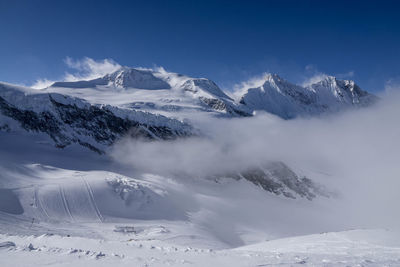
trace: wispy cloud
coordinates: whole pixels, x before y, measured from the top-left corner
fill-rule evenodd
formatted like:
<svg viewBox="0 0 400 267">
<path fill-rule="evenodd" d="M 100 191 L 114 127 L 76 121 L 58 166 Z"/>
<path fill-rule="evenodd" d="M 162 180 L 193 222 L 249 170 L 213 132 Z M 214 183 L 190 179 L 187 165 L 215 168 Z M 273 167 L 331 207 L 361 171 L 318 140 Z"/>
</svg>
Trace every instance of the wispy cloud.
<svg viewBox="0 0 400 267">
<path fill-rule="evenodd" d="M 303 80 L 300 85 L 306 87 L 310 85 L 318 82 L 326 78 L 328 75 L 318 70 L 316 66 L 311 64 L 305 66 L 305 72 Z"/>
<path fill-rule="evenodd" d="M 334 76 L 340 79 L 347 79 L 352 78 L 355 74 L 355 72 L 351 70 L 345 73 L 330 74 L 330 75 L 323 72 L 319 71 L 317 67 L 311 64 L 310 64 L 305 67 L 305 70 L 306 74 L 303 81 L 301 85 L 305 87 L 318 82 L 324 79 L 328 76 Z"/>
<path fill-rule="evenodd" d="M 262 86 L 266 80 L 266 76 L 268 75 L 268 72 L 265 72 L 260 75 L 254 76 L 249 79 L 238 84 L 236 84 L 234 85 L 232 94 L 233 98 L 237 99 L 241 96 L 242 96 L 245 91 L 250 88 L 254 88 Z"/>
<path fill-rule="evenodd" d="M 301 85 L 304 87 L 306 87 L 318 82 L 326 78 L 329 75 L 322 73 L 317 73 L 312 76 L 305 79 L 303 83 Z"/>
<path fill-rule="evenodd" d="M 384 93 L 388 94 L 393 93 L 399 92 L 400 90 L 400 76 L 395 77 L 391 78 L 386 81 L 384 86 L 385 88 Z"/>
<path fill-rule="evenodd" d="M 46 78 L 42 79 L 38 79 L 31 85 L 30 86 L 31 88 L 36 89 L 42 89 L 48 87 L 52 84 L 54 83 L 54 81 L 46 79 Z"/>
<path fill-rule="evenodd" d="M 75 60 L 69 57 L 64 60 L 65 64 L 71 69 L 76 71 L 72 73 L 66 72 L 64 80 L 69 81 L 88 80 L 97 78 L 113 72 L 122 67 L 112 59 L 95 60 L 91 58 L 87 57 L 79 60 Z"/>
<path fill-rule="evenodd" d="M 73 59 L 69 57 L 64 58 L 64 62 L 69 69 L 69 71 L 65 72 L 64 76 L 57 80 L 58 81 L 70 81 L 89 80 L 101 77 L 109 73 L 111 73 L 121 68 L 121 65 L 111 59 L 95 60 L 91 58 L 87 57 L 80 59 Z M 36 89 L 42 89 L 48 87 L 56 81 L 43 78 L 39 78 L 29 87 Z"/>
</svg>

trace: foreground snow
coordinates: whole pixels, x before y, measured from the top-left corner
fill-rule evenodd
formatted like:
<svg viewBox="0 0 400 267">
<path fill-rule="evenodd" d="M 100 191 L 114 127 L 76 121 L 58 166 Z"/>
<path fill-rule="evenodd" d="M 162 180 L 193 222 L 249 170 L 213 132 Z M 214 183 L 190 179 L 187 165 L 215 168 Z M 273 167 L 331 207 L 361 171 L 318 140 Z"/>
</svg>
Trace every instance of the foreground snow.
<svg viewBox="0 0 400 267">
<path fill-rule="evenodd" d="M 314 266 L 400 266 L 400 244 L 398 234 L 384 230 L 357 230 L 333 233 L 327 233 L 273 240 L 250 246 L 233 249 L 217 250 L 172 244 L 163 236 L 168 235 L 168 226 L 152 225 L 143 226 L 139 223 L 131 223 L 127 225 L 99 224 L 82 226 L 89 233 L 101 235 L 97 238 L 69 236 L 64 234 L 30 235 L 0 235 L 0 266 L 42 266 L 46 265 L 59 266 L 185 266 L 293 266 L 301 265 Z M 126 229 L 125 232 L 118 229 Z M 139 229 L 135 233 L 133 229 Z"/>
</svg>

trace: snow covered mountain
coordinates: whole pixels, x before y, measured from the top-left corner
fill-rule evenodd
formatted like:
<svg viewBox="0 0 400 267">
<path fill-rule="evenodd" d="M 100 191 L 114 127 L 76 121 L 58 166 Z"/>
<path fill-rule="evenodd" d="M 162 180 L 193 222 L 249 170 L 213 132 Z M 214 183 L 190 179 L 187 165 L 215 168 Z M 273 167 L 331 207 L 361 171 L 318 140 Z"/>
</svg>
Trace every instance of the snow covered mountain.
<svg viewBox="0 0 400 267">
<path fill-rule="evenodd" d="M 106 148 L 119 138 L 128 134 L 134 138 L 157 139 L 171 139 L 181 136 L 193 135 L 194 131 L 190 125 L 174 119 L 141 111 L 127 110 L 108 105 L 93 105 L 82 99 L 56 93 L 50 93 L 12 85 L 0 83 L 0 130 L 7 131 L 16 131 L 20 130 L 47 134 L 58 147 L 62 148 L 74 143 L 84 146 L 99 153 L 103 153 Z"/>
<path fill-rule="evenodd" d="M 181 119 L 188 119 L 204 112 L 219 116 L 235 117 L 240 116 L 251 116 L 254 111 L 262 110 L 276 115 L 285 119 L 312 116 L 345 110 L 350 108 L 367 106 L 377 101 L 377 97 L 362 90 L 354 81 L 342 80 L 329 76 L 318 82 L 305 87 L 293 84 L 274 74 L 268 74 L 261 86 L 254 88 L 246 88 L 237 101 L 234 100 L 221 90 L 213 81 L 203 78 L 192 78 L 179 74 L 166 71 L 162 69 L 156 70 L 122 67 L 121 69 L 97 79 L 86 81 L 64 82 L 56 82 L 44 91 L 55 92 L 82 98 L 94 104 L 106 104 L 134 110 L 141 110 Z"/>
<path fill-rule="evenodd" d="M 317 83 L 304 87 L 289 83 L 275 74 L 268 74 L 262 86 L 246 89 L 237 103 L 219 88 L 213 81 L 203 78 L 192 78 L 160 69 L 156 70 L 123 67 L 114 72 L 93 80 L 68 82 L 57 82 L 44 90 L 33 90 L 0 82 L 1 129 L 5 130 L 19 125 L 7 122 L 7 120 L 17 121 L 24 130 L 47 133 L 59 148 L 73 143 L 77 143 L 101 153 L 118 139 L 129 132 L 131 136 L 160 139 L 168 139 L 196 134 L 193 118 L 200 116 L 233 117 L 252 116 L 255 111 L 262 110 L 286 119 L 290 119 L 300 116 L 310 116 L 335 112 L 355 107 L 363 107 L 375 103 L 378 98 L 362 90 L 353 81 L 337 79 L 329 76 Z"/>
<path fill-rule="evenodd" d="M 250 116 L 251 114 L 245 107 L 237 103 L 222 91 L 213 81 L 203 78 L 191 78 L 180 74 L 168 72 L 162 69 L 158 70 L 139 69 L 123 67 L 121 69 L 97 79 L 87 81 L 65 82 L 57 82 L 45 90 L 47 92 L 55 92 L 82 98 L 94 104 L 104 104 L 116 106 L 127 109 L 138 110 L 142 110 L 167 116 L 181 119 L 190 117 L 203 112 L 212 113 L 218 116 Z"/>
<path fill-rule="evenodd" d="M 124 67 L 112 73 L 108 74 L 103 77 L 87 81 L 67 82 L 57 82 L 52 85 L 58 87 L 86 88 L 94 87 L 104 85 L 111 87 L 123 89 L 128 88 L 132 88 L 152 90 L 169 89 L 171 88 L 169 84 L 161 79 L 153 75 L 152 71 L 148 70 L 142 70 L 131 68 Z"/>
<path fill-rule="evenodd" d="M 318 82 L 305 87 L 293 84 L 283 79 L 275 74 L 268 74 L 265 81 L 262 86 L 254 88 L 247 89 L 240 99 L 240 103 L 255 111 L 262 110 L 276 115 L 285 119 L 290 119 L 301 116 L 309 116 L 335 112 L 355 107 L 362 107 L 370 105 L 377 101 L 377 97 L 364 91 L 357 85 L 353 81 L 336 79 L 335 77 L 329 76 Z"/>
</svg>

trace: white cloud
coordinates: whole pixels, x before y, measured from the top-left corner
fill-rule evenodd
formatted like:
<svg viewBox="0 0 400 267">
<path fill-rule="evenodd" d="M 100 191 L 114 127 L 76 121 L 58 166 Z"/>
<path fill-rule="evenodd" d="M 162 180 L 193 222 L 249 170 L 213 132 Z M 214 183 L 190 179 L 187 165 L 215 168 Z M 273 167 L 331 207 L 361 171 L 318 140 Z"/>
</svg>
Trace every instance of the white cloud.
<svg viewBox="0 0 400 267">
<path fill-rule="evenodd" d="M 305 67 L 306 72 L 307 74 L 305 78 L 304 76 L 303 82 L 300 84 L 305 87 L 318 82 L 324 79 L 329 75 L 318 70 L 315 66 L 310 64 Z M 355 73 L 354 71 L 349 71 L 345 73 L 342 73 L 335 74 L 331 75 L 339 79 L 348 79 L 353 77 Z"/>
<path fill-rule="evenodd" d="M 115 71 L 122 67 L 121 65 L 111 59 L 95 60 L 86 56 L 82 59 L 73 59 L 67 56 L 64 61 L 66 65 L 71 71 L 65 72 L 64 76 L 57 80 L 58 81 L 70 81 L 89 80 L 98 78 Z M 48 87 L 56 81 L 44 78 L 36 80 L 30 87 L 36 89 L 42 89 Z"/>
<path fill-rule="evenodd" d="M 322 73 L 316 73 L 310 77 L 306 78 L 301 85 L 304 87 L 306 87 L 313 84 L 318 82 L 326 78 L 329 75 Z"/>
<path fill-rule="evenodd" d="M 395 93 L 399 91 L 400 91 L 400 77 L 395 77 L 390 79 L 385 82 L 385 93 Z"/>
<path fill-rule="evenodd" d="M 36 89 L 43 89 L 48 87 L 54 83 L 54 81 L 46 79 L 39 79 L 35 81 L 35 83 L 30 86 L 31 88 Z"/>
<path fill-rule="evenodd" d="M 268 72 L 265 72 L 260 75 L 251 77 L 249 80 L 242 82 L 238 84 L 235 84 L 233 90 L 232 95 L 234 99 L 237 99 L 241 97 L 246 90 L 250 88 L 254 88 L 262 86 L 266 80 L 266 76 L 268 75 Z"/>
<path fill-rule="evenodd" d="M 319 71 L 315 65 L 311 64 L 305 66 L 305 74 L 303 78 L 303 80 L 300 85 L 304 87 L 306 87 L 310 85 L 320 81 L 326 78 L 328 75 L 324 73 Z"/>
<path fill-rule="evenodd" d="M 340 192 L 341 197 L 333 202 L 329 208 L 337 223 L 350 227 L 353 222 L 359 226 L 378 227 L 395 226 L 400 224 L 400 214 L 394 214 L 400 200 L 398 192 L 400 167 L 398 163 L 400 147 L 398 139 L 400 132 L 398 121 L 400 114 L 400 94 L 391 94 L 386 96 L 376 105 L 369 108 L 355 110 L 333 116 L 309 119 L 299 119 L 288 121 L 266 114 L 244 119 L 208 119 L 196 124 L 208 136 L 204 138 L 198 137 L 166 142 L 141 142 L 137 140 L 125 139 L 114 147 L 113 156 L 116 160 L 144 172 L 156 173 L 166 176 L 173 176 L 177 173 L 186 178 L 228 173 L 238 171 L 270 161 L 278 160 L 305 171 L 315 180 Z"/>
<path fill-rule="evenodd" d="M 89 80 L 101 77 L 109 73 L 112 73 L 122 67 L 112 59 L 95 60 L 91 58 L 86 57 L 80 60 L 75 60 L 69 57 L 67 57 L 64 61 L 67 66 L 72 69 L 76 71 L 73 73 L 66 73 L 63 81 L 72 81 L 85 80 Z"/>
</svg>

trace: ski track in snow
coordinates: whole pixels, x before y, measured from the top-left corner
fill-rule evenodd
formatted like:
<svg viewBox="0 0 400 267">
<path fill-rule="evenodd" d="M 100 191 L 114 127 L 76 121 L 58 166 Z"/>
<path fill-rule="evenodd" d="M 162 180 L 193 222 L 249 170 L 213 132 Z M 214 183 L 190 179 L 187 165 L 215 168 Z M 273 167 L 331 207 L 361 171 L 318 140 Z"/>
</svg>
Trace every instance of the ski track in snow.
<svg viewBox="0 0 400 267">
<path fill-rule="evenodd" d="M 90 185 L 82 175 L 82 179 L 84 183 L 87 190 L 88 196 L 89 194 L 90 203 L 94 209 L 98 218 L 100 222 L 103 222 L 104 220 L 98 208 L 94 199 L 93 192 L 90 186 Z"/>
<path fill-rule="evenodd" d="M 34 195 L 35 203 L 36 203 L 35 206 L 44 213 L 47 219 L 50 219 L 50 217 L 45 209 L 42 204 L 38 194 L 39 189 L 38 186 L 35 186 L 35 197 Z"/>
<path fill-rule="evenodd" d="M 63 206 L 68 215 L 71 219 L 71 221 L 74 221 L 74 219 L 72 215 L 66 198 L 65 195 L 64 189 L 60 186 L 59 189 L 60 195 L 62 200 Z"/>
</svg>

